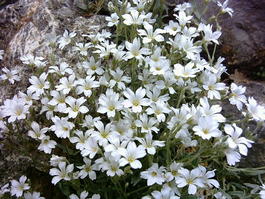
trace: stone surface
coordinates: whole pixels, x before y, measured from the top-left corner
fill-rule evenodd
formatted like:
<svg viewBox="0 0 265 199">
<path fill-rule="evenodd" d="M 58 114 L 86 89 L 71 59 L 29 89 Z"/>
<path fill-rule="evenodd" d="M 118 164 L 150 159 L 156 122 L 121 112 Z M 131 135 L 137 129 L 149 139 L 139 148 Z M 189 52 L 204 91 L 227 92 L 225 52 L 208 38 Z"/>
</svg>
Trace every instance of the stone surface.
<svg viewBox="0 0 265 199">
<path fill-rule="evenodd" d="M 229 0 L 229 7 L 233 8 L 234 12 L 232 19 L 227 15 L 221 18 L 221 24 L 223 33 L 222 38 L 223 42 L 221 47 L 221 51 L 228 61 L 228 65 L 234 65 L 247 68 L 261 66 L 265 63 L 265 19 L 265 1 L 255 0 Z"/>
<path fill-rule="evenodd" d="M 96 15 L 89 17 L 80 16 L 72 0 L 19 0 L 11 4 L 2 6 L 0 10 L 0 48 L 5 50 L 4 58 L 0 63 L 0 69 L 3 67 L 20 69 L 22 80 L 14 85 L 0 85 L 0 101 L 12 97 L 20 90 L 25 90 L 28 84 L 28 78 L 32 73 L 32 69 L 22 65 L 20 58 L 22 55 L 30 53 L 39 56 L 48 56 L 49 52 L 47 46 L 47 40 L 54 35 L 61 35 L 65 29 L 79 33 L 89 33 L 98 31 L 105 25 L 104 16 Z M 1 140 L 2 148 L 0 151 L 0 186 L 7 182 L 14 177 L 16 178 L 26 173 L 29 168 L 36 168 L 39 172 L 48 170 L 48 157 L 41 153 L 37 152 L 36 148 L 38 145 L 30 140 L 25 136 L 26 132 L 19 132 L 20 134 L 9 133 Z"/>
</svg>

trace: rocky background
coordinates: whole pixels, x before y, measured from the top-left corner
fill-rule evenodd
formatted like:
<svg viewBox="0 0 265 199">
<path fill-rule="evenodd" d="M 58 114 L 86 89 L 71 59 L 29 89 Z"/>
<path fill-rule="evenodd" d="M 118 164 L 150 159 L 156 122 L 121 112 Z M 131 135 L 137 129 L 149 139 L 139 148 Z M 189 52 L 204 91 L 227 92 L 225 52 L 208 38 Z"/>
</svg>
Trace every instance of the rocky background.
<svg viewBox="0 0 265 199">
<path fill-rule="evenodd" d="M 47 48 L 44 41 L 51 39 L 57 34 L 62 34 L 66 28 L 70 31 L 88 33 L 95 32 L 105 26 L 104 20 L 104 16 L 99 15 L 107 12 L 100 10 L 96 3 L 100 1 L 78 0 L 2 0 L 0 3 L 0 49 L 6 50 L 4 58 L 0 63 L 0 68 L 6 67 L 11 68 L 16 67 L 20 69 L 24 77 L 18 84 L 8 87 L 0 85 L 0 101 L 13 96 L 19 90 L 23 90 L 27 85 L 27 80 L 32 71 L 21 64 L 19 57 L 25 54 L 32 53 L 36 55 L 43 56 L 43 52 L 48 53 Z M 247 94 L 255 97 L 260 103 L 265 104 L 265 78 L 263 78 L 263 72 L 265 75 L 265 11 L 265 1 L 257 0 L 230 0 L 229 6 L 235 10 L 232 18 L 228 15 L 224 15 L 219 22 L 222 27 L 222 41 L 218 53 L 226 58 L 228 67 L 231 74 L 225 81 L 230 82 L 234 81 L 247 87 Z M 36 151 L 35 145 L 22 135 L 9 135 L 1 140 L 0 161 L 0 186 L 8 181 L 21 175 L 26 174 L 34 181 L 36 191 L 41 191 L 47 189 L 51 190 L 49 183 L 45 184 L 43 179 L 47 178 L 46 183 L 50 180 L 44 173 L 48 168 L 48 159 L 44 156 Z M 257 132 L 259 138 L 250 153 L 248 158 L 244 161 L 243 165 L 249 167 L 259 167 L 265 165 L 265 129 L 260 128 Z M 204 16 L 205 21 L 209 20 L 215 7 L 213 5 Z M 230 114 L 236 112 L 224 102 L 224 108 L 225 114 Z M 168 0 L 167 3 L 170 7 L 181 2 L 181 0 Z M 55 197 L 56 191 L 47 194 L 45 198 Z M 199 9 L 200 7 L 200 1 L 195 0 Z"/>
</svg>

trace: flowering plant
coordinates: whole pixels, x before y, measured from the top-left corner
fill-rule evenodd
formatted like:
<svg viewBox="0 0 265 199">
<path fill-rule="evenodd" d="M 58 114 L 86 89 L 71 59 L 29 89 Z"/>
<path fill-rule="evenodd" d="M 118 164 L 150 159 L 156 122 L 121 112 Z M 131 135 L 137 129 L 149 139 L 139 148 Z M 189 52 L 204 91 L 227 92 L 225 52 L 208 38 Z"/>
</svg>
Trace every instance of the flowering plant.
<svg viewBox="0 0 265 199">
<path fill-rule="evenodd" d="M 246 156 L 253 143 L 250 136 L 241 124 L 254 120 L 260 123 L 265 120 L 265 108 L 257 103 L 255 99 L 244 95 L 245 88 L 232 83 L 230 87 L 219 81 L 222 74 L 226 72 L 226 67 L 222 64 L 223 58 L 215 58 L 215 51 L 211 54 L 208 46 L 216 48 L 221 32 L 213 29 L 213 25 L 200 23 L 193 14 L 193 8 L 190 3 L 178 4 L 174 10 L 174 19 L 161 26 L 156 22 L 160 16 L 154 16 L 151 11 L 155 1 L 150 0 L 133 0 L 132 2 L 124 1 L 109 2 L 109 8 L 113 13 L 106 18 L 107 24 L 114 33 L 107 30 L 93 34 L 80 35 L 66 30 L 51 47 L 54 53 L 46 58 L 26 55 L 20 59 L 23 63 L 36 68 L 36 73 L 29 80 L 30 84 L 25 93 L 20 93 L 11 99 L 6 99 L 0 109 L 1 121 L 0 126 L 2 132 L 10 130 L 18 131 L 16 124 L 23 121 L 28 129 L 27 135 L 38 142 L 38 150 L 51 155 L 50 159 L 52 184 L 59 186 L 70 199 L 83 198 L 141 198 L 145 199 L 208 198 L 229 198 L 251 196 L 256 198 L 257 194 L 245 185 L 236 183 L 239 170 L 235 167 L 242 157 Z M 33 198 L 42 198 L 39 193 L 23 192 L 30 189 L 26 177 L 22 176 L 19 181 L 13 180 L 9 189 L 9 184 L 2 187 L 0 194 L 4 195 L 9 192 L 16 197 Z M 244 120 L 231 120 L 223 115 L 220 102 L 227 100 L 243 113 Z M 19 79 L 17 72 L 3 69 L 2 80 L 9 80 L 12 84 Z M 232 10 L 227 7 L 227 2 L 222 4 L 218 1 L 222 13 L 227 12 L 232 16 Z"/>
</svg>

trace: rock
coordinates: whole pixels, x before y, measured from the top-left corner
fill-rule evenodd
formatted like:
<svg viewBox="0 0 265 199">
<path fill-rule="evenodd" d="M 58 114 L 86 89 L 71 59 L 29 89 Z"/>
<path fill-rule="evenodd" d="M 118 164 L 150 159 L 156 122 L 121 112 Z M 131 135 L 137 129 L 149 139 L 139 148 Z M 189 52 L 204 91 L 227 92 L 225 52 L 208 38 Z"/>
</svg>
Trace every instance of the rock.
<svg viewBox="0 0 265 199">
<path fill-rule="evenodd" d="M 19 58 L 23 55 L 28 53 L 44 57 L 50 55 L 47 47 L 48 43 L 46 41 L 50 38 L 63 33 L 65 29 L 79 33 L 90 33 L 99 31 L 105 25 L 104 16 L 99 15 L 88 17 L 81 16 L 77 11 L 78 10 L 74 5 L 72 0 L 19 0 L 12 4 L 1 7 L 0 14 L 0 48 L 5 50 L 4 60 L 0 62 L 0 67 L 15 68 L 20 68 L 22 80 L 14 85 L 8 85 L 0 84 L 0 102 L 7 98 L 12 98 L 18 91 L 23 90 L 28 86 L 28 79 L 31 74 L 33 69 L 27 67 L 22 64 Z M 0 152 L 0 186 L 12 179 L 20 176 L 26 174 L 26 170 L 32 167 L 40 171 L 47 171 L 49 163 L 48 157 L 36 150 L 38 145 L 25 136 L 26 131 L 16 134 L 11 132 L 4 137 L 1 141 L 2 145 Z"/>
<path fill-rule="evenodd" d="M 265 1 L 255 0 L 230 0 L 229 5 L 234 11 L 232 18 L 228 15 L 222 17 L 220 23 L 223 33 L 222 38 L 221 53 L 225 56 L 228 61 L 228 64 L 247 68 L 248 69 L 252 67 L 260 66 L 265 63 L 265 23 L 264 19 L 265 15 L 264 8 L 265 10 Z"/>
</svg>

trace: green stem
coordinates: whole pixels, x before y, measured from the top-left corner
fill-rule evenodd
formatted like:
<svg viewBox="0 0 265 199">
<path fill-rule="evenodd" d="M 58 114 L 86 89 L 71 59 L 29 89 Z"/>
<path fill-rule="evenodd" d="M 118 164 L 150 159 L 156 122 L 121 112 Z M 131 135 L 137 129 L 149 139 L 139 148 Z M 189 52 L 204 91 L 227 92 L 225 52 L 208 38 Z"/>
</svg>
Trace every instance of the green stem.
<svg viewBox="0 0 265 199">
<path fill-rule="evenodd" d="M 215 44 L 214 47 L 213 53 L 211 59 L 211 63 L 213 63 L 215 58 L 216 48 L 217 48 L 217 44 Z"/>
<path fill-rule="evenodd" d="M 143 186 L 145 187 L 142 187 L 133 191 L 128 193 L 128 197 L 129 196 L 133 194 L 143 190 L 147 188 L 147 186 Z"/>
<path fill-rule="evenodd" d="M 209 61 L 212 66 L 212 61 L 211 56 L 209 52 L 208 47 L 205 43 L 204 45 L 203 45 L 206 51 L 208 58 Z"/>
<path fill-rule="evenodd" d="M 181 102 L 185 96 L 185 87 L 183 87 L 180 92 L 180 93 L 176 107 L 179 108 Z"/>
</svg>

